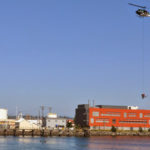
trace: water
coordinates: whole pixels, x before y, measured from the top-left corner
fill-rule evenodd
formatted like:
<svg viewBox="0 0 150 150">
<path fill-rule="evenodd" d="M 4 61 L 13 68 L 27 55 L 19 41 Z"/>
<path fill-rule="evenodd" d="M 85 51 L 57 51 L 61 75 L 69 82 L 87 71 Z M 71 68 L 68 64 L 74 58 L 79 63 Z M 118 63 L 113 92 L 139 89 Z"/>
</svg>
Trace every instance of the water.
<svg viewBox="0 0 150 150">
<path fill-rule="evenodd" d="M 0 150 L 150 150 L 150 138 L 148 137 L 94 137 L 86 138 L 68 137 L 53 137 L 47 138 L 33 137 L 35 138 L 29 137 L 0 137 Z"/>
</svg>

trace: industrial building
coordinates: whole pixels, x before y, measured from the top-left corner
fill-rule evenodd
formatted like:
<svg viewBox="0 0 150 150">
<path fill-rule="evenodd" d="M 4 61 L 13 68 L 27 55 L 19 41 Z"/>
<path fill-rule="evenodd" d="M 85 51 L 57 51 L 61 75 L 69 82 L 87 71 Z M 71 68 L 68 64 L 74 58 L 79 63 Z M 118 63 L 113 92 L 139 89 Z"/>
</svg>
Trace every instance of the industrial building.
<svg viewBox="0 0 150 150">
<path fill-rule="evenodd" d="M 0 120 L 4 120 L 8 119 L 8 110 L 6 109 L 0 109 Z"/>
<path fill-rule="evenodd" d="M 137 108 L 139 107 L 129 106 L 121 106 L 103 105 L 99 105 L 92 107 L 90 105 L 86 104 L 87 105 L 78 105 L 78 109 L 77 107 L 76 112 L 75 121 L 76 125 L 78 125 L 82 127 L 90 127 L 90 129 L 111 129 L 112 126 L 115 126 L 117 129 L 122 130 L 139 130 L 139 128 L 142 128 L 144 130 L 148 130 L 150 127 L 150 110 L 142 110 Z"/>
<path fill-rule="evenodd" d="M 75 123 L 77 126 L 84 127 L 88 127 L 89 125 L 89 104 L 81 104 L 83 105 L 78 105 L 78 107 L 75 111 Z"/>
<path fill-rule="evenodd" d="M 46 128 L 49 129 L 58 129 L 56 128 L 60 129 L 65 128 L 67 123 L 67 119 L 65 118 L 61 118 L 56 115 L 58 114 L 53 113 L 49 113 L 46 120 Z"/>
<path fill-rule="evenodd" d="M 15 119 L 8 119 L 8 110 L 6 109 L 1 108 L 0 111 L 0 129 L 14 129 L 15 127 Z"/>
<path fill-rule="evenodd" d="M 15 121 L 17 120 L 11 119 L 3 119 L 1 120 L 0 121 L 0 129 L 15 129 Z"/>
<path fill-rule="evenodd" d="M 15 128 L 17 129 L 24 130 L 22 129 L 27 130 L 40 129 L 41 127 L 37 124 L 28 120 L 24 119 L 25 118 L 21 118 L 15 122 Z"/>
</svg>

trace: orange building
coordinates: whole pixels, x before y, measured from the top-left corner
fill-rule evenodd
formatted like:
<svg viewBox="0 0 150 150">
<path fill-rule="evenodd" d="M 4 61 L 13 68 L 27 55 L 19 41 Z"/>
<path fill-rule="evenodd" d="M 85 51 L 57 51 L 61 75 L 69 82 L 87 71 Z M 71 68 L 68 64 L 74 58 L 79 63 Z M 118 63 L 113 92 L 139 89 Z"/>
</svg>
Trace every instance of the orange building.
<svg viewBox="0 0 150 150">
<path fill-rule="evenodd" d="M 144 130 L 148 130 L 150 127 L 150 110 L 141 110 L 136 107 L 120 106 L 99 105 L 98 105 L 97 107 L 89 107 L 89 127 L 92 129 L 111 129 L 112 126 L 114 126 L 121 130 L 139 130 L 139 126 L 140 127 Z"/>
</svg>

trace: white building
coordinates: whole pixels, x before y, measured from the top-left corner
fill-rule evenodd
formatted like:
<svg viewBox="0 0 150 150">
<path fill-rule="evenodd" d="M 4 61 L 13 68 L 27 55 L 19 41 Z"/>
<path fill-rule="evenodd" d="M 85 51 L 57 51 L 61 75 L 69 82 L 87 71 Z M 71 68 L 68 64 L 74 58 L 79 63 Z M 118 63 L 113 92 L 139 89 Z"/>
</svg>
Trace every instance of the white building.
<svg viewBox="0 0 150 150">
<path fill-rule="evenodd" d="M 65 118 L 58 118 L 57 114 L 53 113 L 49 113 L 47 116 L 46 123 L 46 128 L 50 129 L 54 129 L 59 128 L 60 129 L 61 128 L 65 128 L 67 123 L 67 119 Z"/>
<path fill-rule="evenodd" d="M 59 128 L 60 129 L 65 128 L 67 123 L 67 119 L 65 118 L 47 118 L 46 121 L 46 127 L 49 129 L 55 129 Z"/>
<path fill-rule="evenodd" d="M 17 120 L 15 124 L 16 128 L 17 129 L 21 129 L 22 131 L 22 129 L 26 130 L 39 129 L 40 129 L 40 125 L 39 127 L 36 123 L 35 125 L 34 123 L 24 119 L 25 118 L 19 118 L 21 119 Z"/>
<path fill-rule="evenodd" d="M 35 120 L 26 120 L 32 124 L 34 124 L 40 127 L 42 127 L 42 120 L 37 120 L 33 119 Z"/>
<path fill-rule="evenodd" d="M 4 120 L 8 119 L 8 110 L 6 109 L 0 109 L 0 120 Z"/>
</svg>

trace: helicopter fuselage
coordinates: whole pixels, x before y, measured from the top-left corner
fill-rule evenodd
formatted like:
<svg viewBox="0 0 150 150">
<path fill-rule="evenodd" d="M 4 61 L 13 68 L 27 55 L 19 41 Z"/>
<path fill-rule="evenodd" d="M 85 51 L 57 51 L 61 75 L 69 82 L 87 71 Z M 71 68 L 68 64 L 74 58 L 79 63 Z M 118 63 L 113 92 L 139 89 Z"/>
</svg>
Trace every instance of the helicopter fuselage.
<svg viewBox="0 0 150 150">
<path fill-rule="evenodd" d="M 136 12 L 136 14 L 142 17 L 150 17 L 150 14 L 147 10 L 143 9 L 138 9 Z"/>
</svg>

